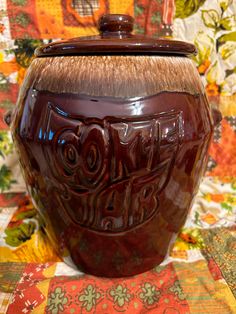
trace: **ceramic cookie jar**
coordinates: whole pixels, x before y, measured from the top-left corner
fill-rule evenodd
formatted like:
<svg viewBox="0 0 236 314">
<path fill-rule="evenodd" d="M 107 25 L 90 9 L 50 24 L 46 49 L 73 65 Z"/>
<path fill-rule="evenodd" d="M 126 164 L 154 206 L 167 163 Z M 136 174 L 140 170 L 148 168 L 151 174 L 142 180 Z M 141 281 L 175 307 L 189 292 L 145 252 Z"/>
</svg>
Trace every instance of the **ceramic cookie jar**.
<svg viewBox="0 0 236 314">
<path fill-rule="evenodd" d="M 29 68 L 19 94 L 17 106 L 12 115 L 11 129 L 25 181 L 33 201 L 42 219 L 45 230 L 60 256 L 84 272 L 98 276 L 115 277 L 128 276 L 149 270 L 163 261 L 173 240 L 185 221 L 207 164 L 207 154 L 214 126 L 220 120 L 220 113 L 210 108 L 197 69 L 189 56 L 196 53 L 195 47 L 188 43 L 166 39 L 155 39 L 132 34 L 133 18 L 126 15 L 103 15 L 99 21 L 99 35 L 55 42 L 38 48 L 35 52 L 36 56 Z"/>
</svg>

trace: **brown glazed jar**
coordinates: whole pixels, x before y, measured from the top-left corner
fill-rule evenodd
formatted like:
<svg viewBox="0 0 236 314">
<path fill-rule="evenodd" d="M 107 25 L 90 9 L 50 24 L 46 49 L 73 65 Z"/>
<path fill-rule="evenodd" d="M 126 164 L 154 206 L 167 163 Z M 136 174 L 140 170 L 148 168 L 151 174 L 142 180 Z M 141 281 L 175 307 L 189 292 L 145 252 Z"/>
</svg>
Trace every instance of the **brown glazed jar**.
<svg viewBox="0 0 236 314">
<path fill-rule="evenodd" d="M 207 164 L 207 154 L 213 131 L 213 127 L 220 115 L 210 109 L 198 72 L 188 56 L 195 53 L 195 47 L 188 43 L 163 39 L 155 39 L 132 35 L 133 19 L 126 15 L 104 15 L 99 22 L 100 35 L 52 43 L 35 50 L 36 57 L 29 68 L 18 98 L 18 103 L 12 117 L 12 131 L 14 142 L 17 148 L 24 177 L 30 194 L 44 222 L 47 234 L 64 260 L 75 264 L 80 270 L 94 275 L 112 277 L 129 276 L 148 270 L 162 262 L 168 252 L 168 248 L 185 221 Z"/>
</svg>

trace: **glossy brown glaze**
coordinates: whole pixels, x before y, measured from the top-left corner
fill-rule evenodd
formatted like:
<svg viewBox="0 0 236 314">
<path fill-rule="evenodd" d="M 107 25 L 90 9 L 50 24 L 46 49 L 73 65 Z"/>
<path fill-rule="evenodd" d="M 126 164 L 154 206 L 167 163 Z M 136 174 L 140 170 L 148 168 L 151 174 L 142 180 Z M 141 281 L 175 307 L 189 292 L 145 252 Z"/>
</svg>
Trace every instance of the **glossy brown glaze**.
<svg viewBox="0 0 236 314">
<path fill-rule="evenodd" d="M 16 112 L 12 125 L 14 141 L 19 152 L 20 161 L 28 188 L 44 220 L 46 229 L 60 255 L 70 254 L 72 260 L 81 270 L 94 275 L 113 277 L 128 276 L 148 270 L 161 262 L 167 253 L 170 243 L 185 221 L 207 161 L 207 152 L 213 129 L 212 116 L 205 96 L 200 94 L 192 95 L 187 93 L 163 92 L 153 96 L 136 99 L 122 99 L 107 97 L 93 97 L 70 94 L 59 94 L 29 89 L 21 109 Z"/>
<path fill-rule="evenodd" d="M 12 131 L 26 183 L 35 205 L 44 221 L 45 229 L 59 254 L 85 272 L 96 275 L 112 277 L 129 276 L 148 270 L 163 261 L 173 240 L 185 221 L 207 162 L 207 152 L 215 123 L 221 118 L 218 112 L 210 110 L 198 72 L 192 62 L 184 56 L 195 52 L 195 47 L 187 43 L 161 39 L 157 40 L 132 35 L 133 18 L 123 15 L 108 15 L 101 18 L 99 24 L 100 35 L 49 44 L 35 51 L 38 57 L 32 62 L 20 92 L 17 107 L 12 118 Z"/>
<path fill-rule="evenodd" d="M 154 39 L 149 37 L 132 34 L 134 20 L 131 16 L 118 14 L 109 14 L 101 17 L 98 24 L 100 35 L 87 37 L 83 37 L 51 43 L 38 48 L 35 53 L 37 57 L 54 56 L 83 55 L 113 54 L 120 55 L 124 54 L 158 55 L 187 55 L 196 54 L 196 48 L 192 44 L 180 41 L 167 39 Z"/>
<path fill-rule="evenodd" d="M 103 36 L 109 35 L 109 37 L 117 35 L 118 36 L 129 36 L 133 30 L 134 21 L 133 17 L 129 16 L 130 15 L 114 14 L 106 14 L 108 15 L 104 15 L 99 19 L 98 24 L 98 29 L 102 37 Z"/>
</svg>

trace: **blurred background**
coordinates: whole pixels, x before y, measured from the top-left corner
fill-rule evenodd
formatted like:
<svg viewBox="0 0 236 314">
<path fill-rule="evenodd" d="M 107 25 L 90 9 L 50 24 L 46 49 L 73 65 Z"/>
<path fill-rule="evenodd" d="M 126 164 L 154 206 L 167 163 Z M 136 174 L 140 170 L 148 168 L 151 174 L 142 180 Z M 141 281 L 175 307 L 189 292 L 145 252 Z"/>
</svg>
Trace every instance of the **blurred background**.
<svg viewBox="0 0 236 314">
<path fill-rule="evenodd" d="M 0 293 L 0 313 L 64 313 L 114 313 L 118 312 L 133 313 L 163 313 L 167 314 L 188 313 L 236 313 L 236 274 L 235 270 L 236 256 L 236 226 L 235 222 L 236 208 L 236 0 L 52 0 L 0 0 Z M 28 197 L 18 164 L 18 159 L 11 138 L 9 129 L 3 120 L 4 114 L 15 106 L 18 93 L 28 67 L 34 56 L 35 47 L 59 39 L 97 34 L 97 22 L 100 16 L 106 13 L 116 13 L 133 15 L 135 22 L 134 33 L 156 37 L 169 37 L 189 41 L 195 44 L 199 52 L 193 59 L 200 74 L 211 105 L 219 108 L 223 117 L 221 124 L 216 128 L 209 154 L 208 168 L 187 221 L 170 250 L 170 255 L 163 265 L 132 279 L 111 280 L 87 276 L 75 271 L 64 264 L 57 256 L 44 233 L 43 227 L 35 209 Z"/>
</svg>

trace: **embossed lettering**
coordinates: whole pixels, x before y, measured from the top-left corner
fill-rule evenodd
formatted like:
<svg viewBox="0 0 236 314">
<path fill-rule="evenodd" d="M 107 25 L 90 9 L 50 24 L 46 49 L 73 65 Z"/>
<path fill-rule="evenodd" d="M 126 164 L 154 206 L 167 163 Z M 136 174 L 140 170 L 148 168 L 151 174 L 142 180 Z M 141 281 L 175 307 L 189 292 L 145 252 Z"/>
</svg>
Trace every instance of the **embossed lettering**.
<svg viewBox="0 0 236 314">
<path fill-rule="evenodd" d="M 158 146 L 159 140 L 158 127 L 156 122 L 154 119 L 149 121 L 138 121 L 126 123 L 115 123 L 110 125 L 110 133 L 114 147 L 113 148 L 113 156 L 116 156 L 112 165 L 111 174 L 114 180 L 126 177 L 133 173 L 138 172 L 142 169 L 151 169 L 153 166 L 153 160 L 158 154 L 159 144 Z"/>
<path fill-rule="evenodd" d="M 108 163 L 107 155 L 108 153 L 108 136 L 106 131 L 100 126 L 96 124 L 92 124 L 88 126 L 84 125 L 79 131 L 78 137 L 80 141 L 80 155 L 77 173 L 79 180 L 88 186 L 97 184 L 103 176 L 107 167 Z"/>
<path fill-rule="evenodd" d="M 168 180 L 173 162 L 181 139 L 181 114 L 173 112 L 162 114 L 144 119 L 140 121 L 136 119 L 122 119 L 118 122 L 114 119 L 106 119 L 99 121 L 69 118 L 63 115 L 64 123 L 67 127 L 57 129 L 57 116 L 61 112 L 53 110 L 53 114 L 48 114 L 48 130 L 54 131 L 53 142 L 53 148 L 56 154 L 48 154 L 48 158 L 54 158 L 57 169 L 55 176 L 59 174 L 64 176 L 68 194 L 67 200 L 63 206 L 74 221 L 84 226 L 98 231 L 115 232 L 121 232 L 135 227 L 147 221 L 158 211 L 159 203 L 158 196 Z"/>
</svg>

